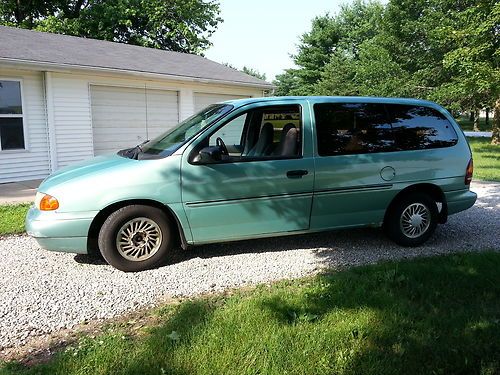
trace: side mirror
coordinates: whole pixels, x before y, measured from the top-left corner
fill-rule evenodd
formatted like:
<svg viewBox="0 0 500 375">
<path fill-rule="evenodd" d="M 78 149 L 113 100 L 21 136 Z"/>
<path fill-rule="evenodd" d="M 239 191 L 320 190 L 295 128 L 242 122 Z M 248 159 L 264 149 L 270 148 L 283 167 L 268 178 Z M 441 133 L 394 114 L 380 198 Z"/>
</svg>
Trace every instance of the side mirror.
<svg viewBox="0 0 500 375">
<path fill-rule="evenodd" d="M 220 148 L 217 146 L 209 146 L 204 148 L 199 151 L 198 155 L 194 156 L 193 163 L 198 164 L 210 164 L 220 162 L 222 159 L 222 154 Z"/>
</svg>

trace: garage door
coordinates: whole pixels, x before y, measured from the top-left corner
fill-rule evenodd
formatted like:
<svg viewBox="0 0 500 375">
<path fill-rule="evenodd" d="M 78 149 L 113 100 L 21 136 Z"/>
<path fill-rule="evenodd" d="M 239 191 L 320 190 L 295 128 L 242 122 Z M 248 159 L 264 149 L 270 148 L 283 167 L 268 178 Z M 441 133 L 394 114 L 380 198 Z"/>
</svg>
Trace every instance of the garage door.
<svg viewBox="0 0 500 375">
<path fill-rule="evenodd" d="M 211 104 L 215 103 L 235 99 L 239 99 L 248 98 L 251 96 L 231 95 L 226 94 L 204 93 L 194 93 L 194 102 L 195 112 L 199 111 Z"/>
<path fill-rule="evenodd" d="M 101 86 L 91 86 L 91 97 L 94 155 L 115 152 L 120 149 L 134 146 L 146 140 L 151 139 L 177 124 L 179 119 L 178 108 L 178 93 L 174 91 L 159 90 L 139 88 L 132 88 Z"/>
</svg>

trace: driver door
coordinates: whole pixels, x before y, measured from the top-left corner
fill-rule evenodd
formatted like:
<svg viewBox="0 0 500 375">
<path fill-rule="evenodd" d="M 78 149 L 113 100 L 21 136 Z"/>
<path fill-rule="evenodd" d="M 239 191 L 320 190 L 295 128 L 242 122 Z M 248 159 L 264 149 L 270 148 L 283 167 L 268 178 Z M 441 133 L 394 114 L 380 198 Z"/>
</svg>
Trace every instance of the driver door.
<svg viewBox="0 0 500 375">
<path fill-rule="evenodd" d="M 248 110 L 239 112 L 194 143 L 183 153 L 181 178 L 182 184 L 182 200 L 195 243 L 203 243 L 224 240 L 234 240 L 285 232 L 308 230 L 311 208 L 314 174 L 310 134 L 310 123 L 303 120 L 310 118 L 307 107 L 298 104 L 288 105 L 258 106 Z M 196 156 L 205 147 L 214 146 L 218 143 L 217 138 L 221 139 L 227 151 L 221 160 L 212 163 L 196 164 Z M 263 128 L 266 128 L 267 136 L 263 138 Z M 269 130 L 272 124 L 272 137 Z"/>
</svg>

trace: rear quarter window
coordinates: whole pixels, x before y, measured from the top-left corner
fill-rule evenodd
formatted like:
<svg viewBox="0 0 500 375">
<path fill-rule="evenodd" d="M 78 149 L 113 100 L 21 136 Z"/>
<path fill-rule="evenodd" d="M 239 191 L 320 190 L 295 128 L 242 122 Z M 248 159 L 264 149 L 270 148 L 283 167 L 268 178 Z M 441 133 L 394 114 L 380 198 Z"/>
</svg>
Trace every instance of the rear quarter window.
<svg viewBox="0 0 500 375">
<path fill-rule="evenodd" d="M 457 135 L 451 124 L 444 115 L 435 109 L 423 106 L 417 106 L 393 104 L 388 104 L 386 106 L 394 137 L 396 150 L 413 150 L 439 148 L 452 146 L 456 144 L 458 140 Z"/>
</svg>

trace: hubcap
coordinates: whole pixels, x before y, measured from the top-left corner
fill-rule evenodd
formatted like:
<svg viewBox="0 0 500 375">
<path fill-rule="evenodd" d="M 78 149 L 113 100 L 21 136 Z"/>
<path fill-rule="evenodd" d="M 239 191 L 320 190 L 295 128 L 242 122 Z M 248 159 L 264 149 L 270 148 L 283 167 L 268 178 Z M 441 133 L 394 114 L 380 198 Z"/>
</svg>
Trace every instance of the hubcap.
<svg viewBox="0 0 500 375">
<path fill-rule="evenodd" d="M 400 228 L 404 235 L 410 238 L 416 238 L 420 236 L 426 232 L 430 225 L 430 212 L 428 208 L 424 205 L 420 203 L 413 203 L 406 208 L 403 212 L 400 219 Z"/>
<path fill-rule="evenodd" d="M 120 255 L 124 258 L 131 261 L 143 261 L 150 258 L 158 251 L 162 241 L 162 233 L 160 228 L 155 222 L 147 218 L 141 217 L 130 220 L 123 225 L 118 232 L 116 240 L 117 248 Z"/>
</svg>

